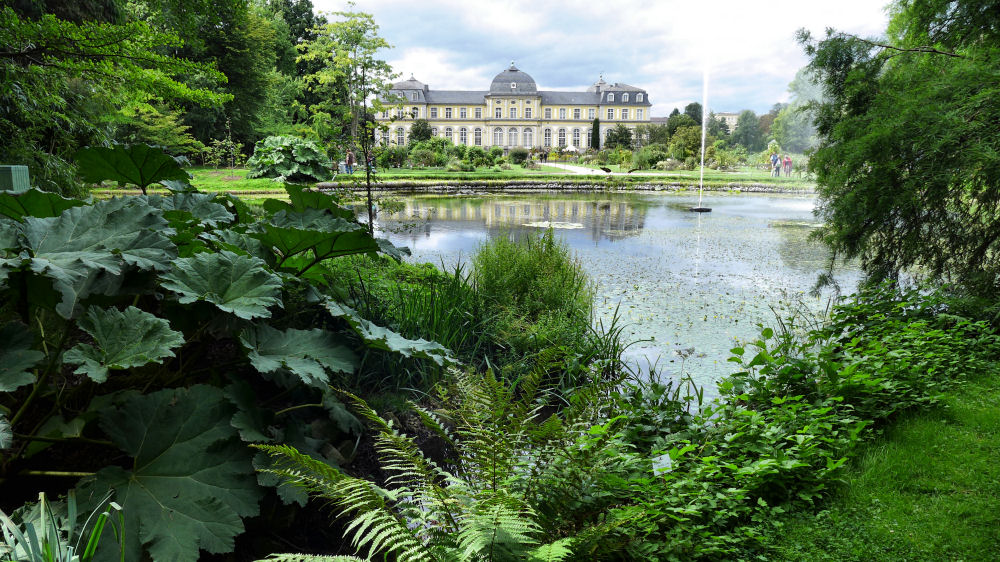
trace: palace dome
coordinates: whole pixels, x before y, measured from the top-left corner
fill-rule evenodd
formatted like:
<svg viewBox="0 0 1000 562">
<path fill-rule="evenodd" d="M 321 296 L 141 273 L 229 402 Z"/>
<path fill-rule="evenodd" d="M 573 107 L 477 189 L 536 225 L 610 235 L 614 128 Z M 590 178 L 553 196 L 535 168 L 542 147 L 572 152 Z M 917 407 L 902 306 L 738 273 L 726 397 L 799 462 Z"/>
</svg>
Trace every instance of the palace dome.
<svg viewBox="0 0 1000 562">
<path fill-rule="evenodd" d="M 517 69 L 512 61 L 509 68 L 496 75 L 491 84 L 490 90 L 490 94 L 537 94 L 537 85 L 531 76 L 524 72 Z"/>
</svg>

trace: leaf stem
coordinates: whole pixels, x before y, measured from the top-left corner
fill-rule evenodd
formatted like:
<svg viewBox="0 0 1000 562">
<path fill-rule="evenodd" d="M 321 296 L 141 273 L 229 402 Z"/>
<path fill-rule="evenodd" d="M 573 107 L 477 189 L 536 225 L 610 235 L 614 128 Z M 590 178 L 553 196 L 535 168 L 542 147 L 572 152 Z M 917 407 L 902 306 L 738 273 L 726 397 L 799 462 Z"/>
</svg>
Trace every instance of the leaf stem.
<svg viewBox="0 0 1000 562">
<path fill-rule="evenodd" d="M 58 345 L 50 356 L 49 362 L 45 370 L 38 378 L 31 392 L 25 401 L 10 421 L 10 426 L 13 427 L 16 423 L 26 412 L 28 408 L 36 398 L 40 390 L 43 386 L 52 370 L 68 337 L 70 330 L 70 321 L 66 320 Z"/>
<path fill-rule="evenodd" d="M 293 406 L 278 411 L 273 415 L 278 416 L 295 410 L 302 409 L 312 407 L 323 407 L 323 403 L 318 403 L 316 404 L 304 404 Z"/>
<path fill-rule="evenodd" d="M 113 442 L 106 440 L 101 440 L 83 437 L 76 437 L 62 438 L 38 436 L 20 434 L 14 433 L 15 438 L 23 440 L 53 443 L 79 442 L 107 446 L 116 446 Z"/>
<path fill-rule="evenodd" d="M 92 476 L 96 473 L 92 472 L 64 471 L 61 471 L 28 470 L 30 471 L 23 471 L 19 474 L 27 476 L 37 476 L 60 477 L 75 477 L 73 478 Z"/>
</svg>

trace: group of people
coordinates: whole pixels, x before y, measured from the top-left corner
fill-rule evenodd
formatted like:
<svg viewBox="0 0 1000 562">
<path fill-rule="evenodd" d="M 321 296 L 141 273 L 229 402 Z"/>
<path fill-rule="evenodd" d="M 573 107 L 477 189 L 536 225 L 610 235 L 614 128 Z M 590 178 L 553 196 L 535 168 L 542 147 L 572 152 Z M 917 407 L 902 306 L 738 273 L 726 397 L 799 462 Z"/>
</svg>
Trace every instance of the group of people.
<svg viewBox="0 0 1000 562">
<path fill-rule="evenodd" d="M 770 156 L 771 168 L 771 175 L 774 177 L 780 177 L 783 170 L 786 177 L 790 176 L 792 169 L 792 161 L 790 155 L 780 156 L 776 153 L 772 153 Z"/>
<path fill-rule="evenodd" d="M 354 166 L 358 163 L 357 158 L 351 148 L 347 148 L 343 163 L 343 171 L 348 174 L 353 174 Z M 374 156 L 371 156 L 368 161 L 369 167 L 374 172 L 375 163 Z"/>
</svg>

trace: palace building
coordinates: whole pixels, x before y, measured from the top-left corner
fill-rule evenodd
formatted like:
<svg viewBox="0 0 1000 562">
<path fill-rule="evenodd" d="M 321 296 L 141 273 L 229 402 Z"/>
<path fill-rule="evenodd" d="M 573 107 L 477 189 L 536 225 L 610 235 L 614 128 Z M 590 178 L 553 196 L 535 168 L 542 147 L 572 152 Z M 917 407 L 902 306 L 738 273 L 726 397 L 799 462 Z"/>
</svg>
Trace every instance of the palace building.
<svg viewBox="0 0 1000 562">
<path fill-rule="evenodd" d="M 637 125 L 650 123 L 650 104 L 646 90 L 620 83 L 608 84 L 601 78 L 584 92 L 540 91 L 531 76 L 515 67 L 513 61 L 509 68 L 497 74 L 487 91 L 435 90 L 413 78 L 394 84 L 390 92 L 393 101 L 402 105 L 377 117 L 389 129 L 383 133 L 383 143 L 405 145 L 409 138 L 409 130 L 416 119 L 428 120 L 433 135 L 448 139 L 456 144 L 487 147 L 499 146 L 507 150 L 514 147 L 535 148 L 573 147 L 579 150 L 589 149 L 593 120 L 598 118 L 602 143 L 609 131 L 621 123 L 633 130 Z"/>
</svg>

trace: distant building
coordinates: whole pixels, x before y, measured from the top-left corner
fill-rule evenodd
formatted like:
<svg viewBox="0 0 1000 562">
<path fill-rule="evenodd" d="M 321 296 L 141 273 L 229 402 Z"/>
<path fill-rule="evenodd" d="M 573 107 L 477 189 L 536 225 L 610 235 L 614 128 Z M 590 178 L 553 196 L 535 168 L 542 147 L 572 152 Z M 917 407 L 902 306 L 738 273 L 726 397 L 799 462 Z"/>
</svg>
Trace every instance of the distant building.
<svg viewBox="0 0 1000 562">
<path fill-rule="evenodd" d="M 727 126 L 730 133 L 732 133 L 735 129 L 738 121 L 739 113 L 724 112 L 720 113 L 715 113 L 715 117 L 725 122 Z"/>
<path fill-rule="evenodd" d="M 394 110 L 378 116 L 378 121 L 389 126 L 382 139 L 385 144 L 406 144 L 409 138 L 409 129 L 415 119 L 427 119 L 433 135 L 446 138 L 457 144 L 488 147 L 499 146 L 507 150 L 514 147 L 537 148 L 574 147 L 583 150 L 590 146 L 593 119 L 598 118 L 602 140 L 619 123 L 633 129 L 638 125 L 650 123 L 650 104 L 646 90 L 620 83 L 608 84 L 601 78 L 584 92 L 540 91 L 531 76 L 515 67 L 513 61 L 509 68 L 497 74 L 487 91 L 434 90 L 413 77 L 393 85 L 389 102 L 402 100 L 403 107 Z"/>
</svg>

